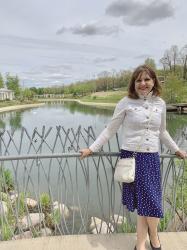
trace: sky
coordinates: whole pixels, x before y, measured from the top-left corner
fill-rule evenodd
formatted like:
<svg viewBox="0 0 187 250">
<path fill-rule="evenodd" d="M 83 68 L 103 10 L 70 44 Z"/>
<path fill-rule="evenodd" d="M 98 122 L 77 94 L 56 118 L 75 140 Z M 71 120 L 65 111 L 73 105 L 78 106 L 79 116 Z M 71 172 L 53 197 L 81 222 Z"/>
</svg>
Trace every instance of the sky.
<svg viewBox="0 0 187 250">
<path fill-rule="evenodd" d="M 76 82 L 96 78 L 105 71 L 114 74 L 123 70 L 131 70 L 144 62 L 147 57 L 151 57 L 155 60 L 157 67 L 161 67 L 159 59 L 163 57 L 165 50 L 169 49 L 172 45 L 177 45 L 180 49 L 187 44 L 187 34 L 186 30 L 187 18 L 186 12 L 187 8 L 187 1 L 183 0 L 102 0 L 94 0 L 94 1 L 82 0 L 0 0 L 0 72 L 5 76 L 7 72 L 13 75 L 18 75 L 22 87 L 45 87 L 70 84 Z"/>
</svg>

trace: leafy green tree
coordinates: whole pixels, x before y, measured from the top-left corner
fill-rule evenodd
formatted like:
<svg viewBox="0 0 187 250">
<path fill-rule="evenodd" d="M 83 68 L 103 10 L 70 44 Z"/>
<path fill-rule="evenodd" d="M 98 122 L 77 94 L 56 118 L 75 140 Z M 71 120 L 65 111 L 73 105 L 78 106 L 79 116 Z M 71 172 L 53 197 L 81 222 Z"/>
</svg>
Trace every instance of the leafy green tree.
<svg viewBox="0 0 187 250">
<path fill-rule="evenodd" d="M 28 89 L 31 90 L 33 92 L 35 93 L 33 94 L 38 94 L 38 91 L 36 87 L 32 87 Z"/>
<path fill-rule="evenodd" d="M 22 90 L 22 95 L 24 100 L 25 99 L 29 100 L 33 99 L 34 95 L 34 93 L 31 89 L 25 88 L 26 89 Z"/>
<path fill-rule="evenodd" d="M 184 81 L 179 79 L 176 75 L 172 74 L 170 74 L 166 79 L 164 84 L 163 85 L 163 97 L 167 103 L 179 103 L 185 101 L 186 91 L 186 87 Z"/>
<path fill-rule="evenodd" d="M 38 88 L 37 91 L 38 95 L 43 95 L 44 93 L 44 88 Z"/>
<path fill-rule="evenodd" d="M 14 91 L 14 93 L 16 97 L 20 95 L 20 91 L 21 89 L 19 84 L 19 80 L 18 76 L 12 76 L 8 73 L 6 76 L 6 84 L 7 88 L 13 91 Z"/>
<path fill-rule="evenodd" d="M 2 76 L 0 72 L 0 88 L 3 88 L 4 86 L 4 81 Z"/>
</svg>

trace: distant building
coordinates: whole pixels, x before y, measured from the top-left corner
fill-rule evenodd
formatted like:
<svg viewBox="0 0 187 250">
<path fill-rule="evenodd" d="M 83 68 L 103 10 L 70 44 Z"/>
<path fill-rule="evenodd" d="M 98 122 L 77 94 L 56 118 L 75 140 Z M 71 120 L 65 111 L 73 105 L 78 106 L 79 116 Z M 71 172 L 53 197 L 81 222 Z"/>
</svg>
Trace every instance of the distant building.
<svg viewBox="0 0 187 250">
<path fill-rule="evenodd" d="M 14 91 L 4 88 L 0 88 L 0 100 L 8 100 L 6 99 L 10 100 L 13 100 L 14 98 Z"/>
</svg>

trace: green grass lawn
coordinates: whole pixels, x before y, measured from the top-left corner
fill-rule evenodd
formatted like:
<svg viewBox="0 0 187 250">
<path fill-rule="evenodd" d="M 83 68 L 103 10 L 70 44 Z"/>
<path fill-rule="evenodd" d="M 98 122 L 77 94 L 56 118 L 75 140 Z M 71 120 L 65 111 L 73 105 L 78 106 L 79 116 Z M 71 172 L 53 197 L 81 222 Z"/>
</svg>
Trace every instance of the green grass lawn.
<svg viewBox="0 0 187 250">
<path fill-rule="evenodd" d="M 107 103 L 116 103 L 120 100 L 125 96 L 127 95 L 127 91 L 110 91 L 106 92 L 97 92 L 87 96 L 85 96 L 79 99 L 82 101 L 89 102 L 95 102 L 100 103 L 98 102 Z"/>
</svg>

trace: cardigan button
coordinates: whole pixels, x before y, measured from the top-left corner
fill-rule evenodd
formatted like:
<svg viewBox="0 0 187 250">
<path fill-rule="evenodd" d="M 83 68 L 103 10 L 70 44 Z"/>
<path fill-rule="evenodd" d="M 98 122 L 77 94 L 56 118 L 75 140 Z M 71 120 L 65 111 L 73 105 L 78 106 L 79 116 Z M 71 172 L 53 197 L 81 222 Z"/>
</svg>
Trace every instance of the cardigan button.
<svg viewBox="0 0 187 250">
<path fill-rule="evenodd" d="M 147 151 L 150 151 L 150 148 L 147 148 Z"/>
<path fill-rule="evenodd" d="M 149 141 L 148 137 L 147 139 L 146 137 L 146 141 Z"/>
<path fill-rule="evenodd" d="M 147 105 L 145 108 L 146 109 L 148 109 Z"/>
</svg>

